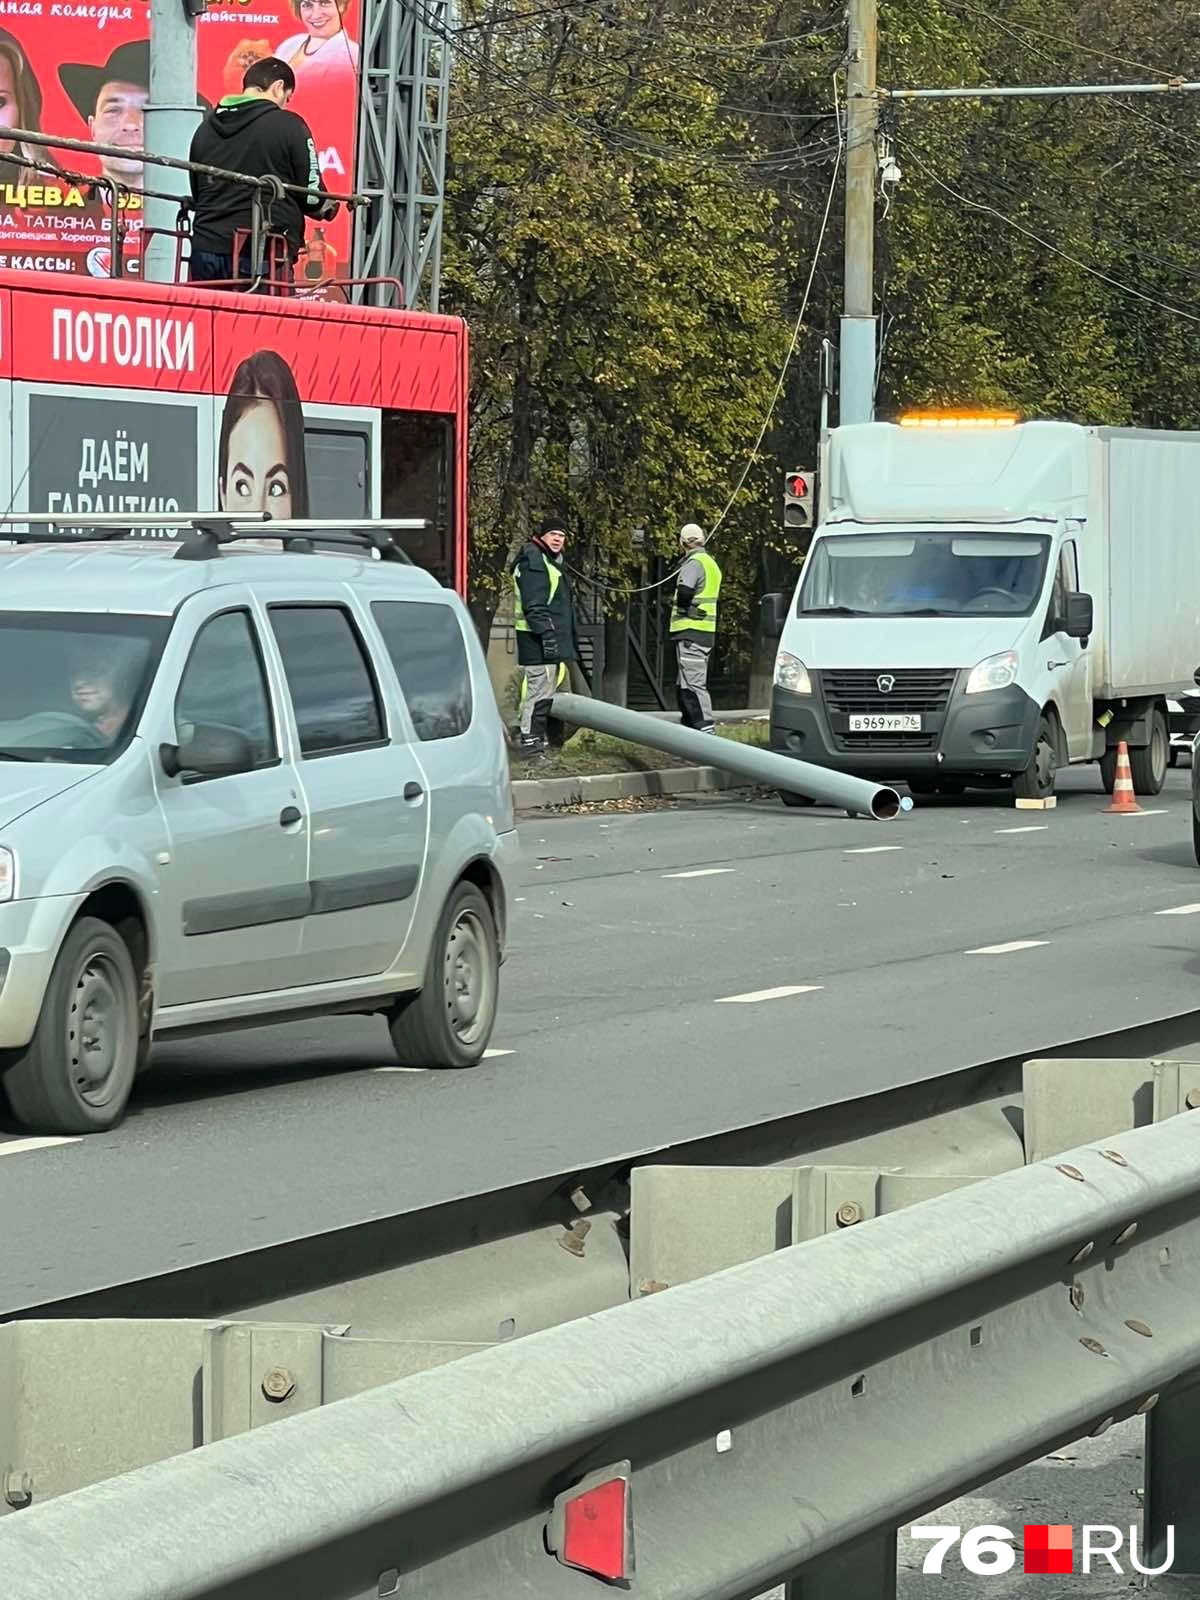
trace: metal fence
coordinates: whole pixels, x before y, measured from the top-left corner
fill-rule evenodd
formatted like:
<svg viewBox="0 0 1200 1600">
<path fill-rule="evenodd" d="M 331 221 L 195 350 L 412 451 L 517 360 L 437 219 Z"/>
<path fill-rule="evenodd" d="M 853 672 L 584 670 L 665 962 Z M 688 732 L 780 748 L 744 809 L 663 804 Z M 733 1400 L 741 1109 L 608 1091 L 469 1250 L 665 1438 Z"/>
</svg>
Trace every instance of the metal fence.
<svg viewBox="0 0 1200 1600">
<path fill-rule="evenodd" d="M 0 1526 L 0 1574 L 5 1600 L 199 1600 L 389 1600 L 602 1595 L 600 1567 L 653 1600 L 744 1600 L 784 1581 L 801 1600 L 880 1600 L 895 1593 L 895 1528 L 1057 1445 L 1149 1411 L 1147 1543 L 1151 1559 L 1197 1478 L 1194 1379 L 1200 1364 L 1200 1118 L 1185 1114 L 1008 1173 L 858 1226 L 473 1356 L 12 1515 Z M 1200 1571 L 1195 1521 L 1176 1531 L 1176 1570 Z"/>
</svg>

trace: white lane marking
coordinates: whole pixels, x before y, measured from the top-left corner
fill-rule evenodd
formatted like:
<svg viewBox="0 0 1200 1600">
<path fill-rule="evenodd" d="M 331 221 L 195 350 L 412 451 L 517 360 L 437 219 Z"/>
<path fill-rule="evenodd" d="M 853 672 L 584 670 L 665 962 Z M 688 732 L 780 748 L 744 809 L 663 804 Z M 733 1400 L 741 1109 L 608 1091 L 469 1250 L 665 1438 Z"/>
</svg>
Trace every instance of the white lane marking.
<svg viewBox="0 0 1200 1600">
<path fill-rule="evenodd" d="M 1158 911 L 1155 915 L 1188 915 L 1200 913 L 1200 903 L 1192 903 Z"/>
<path fill-rule="evenodd" d="M 1142 809 L 1136 812 L 1124 813 L 1128 815 L 1154 816 L 1170 814 L 1170 808 L 1154 808 L 1150 809 Z"/>
<path fill-rule="evenodd" d="M 897 845 L 882 845 L 869 847 L 855 847 L 846 849 L 843 853 L 852 854 L 871 854 L 901 851 L 904 847 Z"/>
<path fill-rule="evenodd" d="M 690 879 L 735 872 L 736 869 L 725 867 L 711 867 L 702 869 L 694 869 L 667 873 L 660 875 L 664 878 L 677 879 Z"/>
<path fill-rule="evenodd" d="M 392 1073 L 425 1074 L 432 1069 L 396 1065 L 379 1066 L 373 1070 L 379 1073 Z M 499 1048 L 489 1048 L 484 1051 L 482 1059 L 490 1059 L 514 1055 L 516 1050 Z M 0 1148 L 0 1155 L 4 1150 Z"/>
<path fill-rule="evenodd" d="M 1036 831 L 1047 831 L 1049 825 L 1043 824 L 1038 825 L 1024 825 L 993 830 L 998 834 L 1021 834 Z"/>
<path fill-rule="evenodd" d="M 1015 952 L 1045 945 L 1049 942 L 1042 940 L 1017 940 L 975 949 L 964 952 L 969 955 L 995 955 Z"/>
<path fill-rule="evenodd" d="M 790 985 L 725 997 L 720 997 L 714 1002 L 724 1004 L 728 1003 L 749 1004 L 814 992 L 824 988 L 818 985 Z"/>
<path fill-rule="evenodd" d="M 41 1136 L 39 1137 L 19 1138 L 0 1144 L 0 1157 L 36 1150 L 81 1142 L 82 1136 Z"/>
</svg>

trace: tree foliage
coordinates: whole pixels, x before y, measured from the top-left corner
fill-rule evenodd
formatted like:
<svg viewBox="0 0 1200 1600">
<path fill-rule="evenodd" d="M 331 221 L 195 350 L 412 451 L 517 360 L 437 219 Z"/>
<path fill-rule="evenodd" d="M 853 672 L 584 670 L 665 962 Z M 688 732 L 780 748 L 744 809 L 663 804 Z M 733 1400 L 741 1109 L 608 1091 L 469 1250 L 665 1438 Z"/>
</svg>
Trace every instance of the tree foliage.
<svg viewBox="0 0 1200 1600">
<path fill-rule="evenodd" d="M 549 509 L 567 516 L 576 558 L 605 583 L 608 607 L 618 609 L 654 554 L 668 555 L 682 520 L 713 522 L 733 498 L 717 547 L 727 574 L 727 620 L 746 654 L 750 603 L 767 582 L 784 580 L 794 555 L 778 524 L 783 469 L 815 460 L 818 343 L 837 334 L 841 263 L 840 194 L 812 268 L 838 150 L 845 33 L 841 11 L 805 0 L 463 0 L 455 31 L 443 303 L 471 323 L 472 606 L 482 627 L 492 617 L 508 550 Z M 882 124 L 904 175 L 880 200 L 876 285 L 881 319 L 880 414 L 911 404 L 1012 404 L 1026 414 L 1158 426 L 1197 426 L 1197 271 L 1189 226 L 1200 186 L 1194 96 L 1160 96 L 883 104 Z M 880 0 L 880 81 L 883 86 L 1148 81 L 1195 75 L 1200 14 L 1180 0 Z M 813 287 L 783 394 L 774 399 L 810 270 Z"/>
</svg>

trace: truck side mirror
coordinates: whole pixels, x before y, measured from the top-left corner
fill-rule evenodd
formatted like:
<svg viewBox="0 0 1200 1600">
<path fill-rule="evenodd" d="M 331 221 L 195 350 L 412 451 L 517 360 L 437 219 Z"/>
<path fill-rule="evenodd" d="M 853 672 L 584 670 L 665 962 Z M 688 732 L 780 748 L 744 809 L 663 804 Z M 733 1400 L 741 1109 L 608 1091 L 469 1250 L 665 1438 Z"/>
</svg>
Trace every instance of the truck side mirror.
<svg viewBox="0 0 1200 1600">
<path fill-rule="evenodd" d="M 1093 601 L 1091 596 L 1083 593 L 1069 593 L 1066 598 L 1066 610 L 1064 620 L 1064 631 L 1069 637 L 1083 640 L 1087 640 L 1093 630 Z"/>
<path fill-rule="evenodd" d="M 760 602 L 760 626 L 765 636 L 774 639 L 780 638 L 784 632 L 785 614 L 785 598 L 781 593 L 775 592 L 763 596 Z"/>
</svg>

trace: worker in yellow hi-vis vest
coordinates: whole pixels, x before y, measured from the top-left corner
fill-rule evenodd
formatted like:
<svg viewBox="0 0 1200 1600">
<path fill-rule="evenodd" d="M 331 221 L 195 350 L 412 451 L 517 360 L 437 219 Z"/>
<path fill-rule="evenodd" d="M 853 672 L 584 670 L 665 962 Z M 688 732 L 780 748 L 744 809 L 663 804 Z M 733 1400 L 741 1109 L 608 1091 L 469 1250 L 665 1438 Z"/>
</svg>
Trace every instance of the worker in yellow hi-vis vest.
<svg viewBox="0 0 1200 1600">
<path fill-rule="evenodd" d="M 675 647 L 678 672 L 677 694 L 682 724 L 700 731 L 715 732 L 713 708 L 708 688 L 708 677 L 717 624 L 717 605 L 722 579 L 721 569 L 705 548 L 707 535 L 698 524 L 688 523 L 680 531 L 679 542 L 685 559 L 678 575 L 670 623 L 670 634 Z"/>
<path fill-rule="evenodd" d="M 522 755 L 540 755 L 548 744 L 565 744 L 568 730 L 550 715 L 554 694 L 561 689 L 589 696 L 590 689 L 580 667 L 575 615 L 569 579 L 562 562 L 566 535 L 561 519 L 546 519 L 516 559 L 511 570 L 518 663 L 524 672 L 517 743 Z"/>
</svg>

